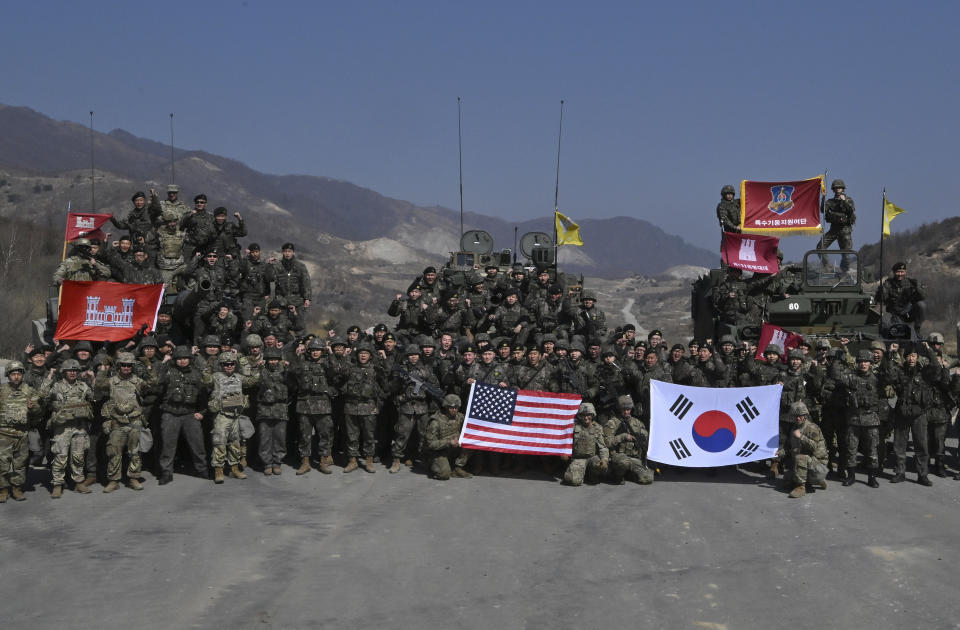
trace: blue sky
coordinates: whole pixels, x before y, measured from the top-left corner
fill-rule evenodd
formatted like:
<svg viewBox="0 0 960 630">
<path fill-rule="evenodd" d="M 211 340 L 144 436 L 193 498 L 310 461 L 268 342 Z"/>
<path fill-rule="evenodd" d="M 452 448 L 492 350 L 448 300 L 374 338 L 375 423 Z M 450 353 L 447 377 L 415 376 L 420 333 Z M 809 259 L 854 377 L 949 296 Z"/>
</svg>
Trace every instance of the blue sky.
<svg viewBox="0 0 960 630">
<path fill-rule="evenodd" d="M 744 180 L 807 179 L 829 168 L 829 178 L 844 177 L 859 210 L 855 245 L 878 239 L 881 190 L 909 212 L 894 223 L 894 231 L 957 214 L 954 188 L 960 90 L 957 74 L 960 5 L 948 2 L 665 3 L 615 2 L 339 2 L 46 2 L 10 4 L 0 28 L 0 70 L 5 81 L 0 103 L 28 106 L 54 118 L 88 124 L 91 109 L 100 132 L 118 128 L 166 143 L 169 138 L 169 113 L 175 112 L 176 145 L 226 155 L 270 174 L 304 173 L 343 179 L 416 204 L 459 207 L 457 160 L 457 96 L 462 98 L 465 209 L 521 220 L 552 212 L 560 99 L 565 99 L 559 206 L 574 219 L 626 215 L 646 219 L 711 250 L 719 242 L 714 210 L 722 184 Z M 787 254 L 801 251 L 811 239 L 790 238 Z"/>
</svg>

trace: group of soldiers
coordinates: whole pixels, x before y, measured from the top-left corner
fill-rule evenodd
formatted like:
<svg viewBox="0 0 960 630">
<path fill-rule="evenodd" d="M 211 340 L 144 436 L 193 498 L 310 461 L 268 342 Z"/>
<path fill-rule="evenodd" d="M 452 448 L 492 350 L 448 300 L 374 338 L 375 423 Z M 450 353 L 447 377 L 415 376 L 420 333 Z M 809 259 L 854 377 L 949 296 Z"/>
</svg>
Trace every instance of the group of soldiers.
<svg viewBox="0 0 960 630">
<path fill-rule="evenodd" d="M 597 481 L 652 483 L 655 470 L 646 460 L 652 379 L 706 388 L 782 384 L 779 451 L 766 470 L 771 477 L 783 476 L 792 496 L 802 496 L 810 486 L 825 487 L 828 473 L 848 485 L 855 483 L 859 452 L 871 487 L 887 462 L 886 442 L 893 434 L 892 482 L 904 481 L 908 438 L 912 437 L 919 483 L 930 486 L 929 474 L 946 477 L 944 438 L 960 383 L 944 362 L 942 336 L 932 333 L 925 343 L 902 347 L 875 342 L 870 351 L 848 352 L 848 340 L 805 342 L 785 356 L 775 344 L 762 350 L 730 336 L 670 345 L 657 329 L 640 338 L 632 324 L 609 330 L 596 293 L 572 284 L 552 269 L 514 265 L 506 273 L 494 265 L 456 275 L 428 267 L 386 309 L 394 324 L 379 323 L 365 332 L 359 325 L 323 338 L 305 333 L 296 311 L 310 306 L 309 277 L 288 242 L 279 261 L 263 262 L 252 244 L 241 262 L 257 270 L 226 281 L 236 257 L 225 262 L 220 242 L 197 246 L 188 279 L 198 295 L 192 330 L 162 308 L 155 330 L 121 343 L 62 342 L 58 347 L 26 347 L 24 359 L 7 365 L 8 382 L 0 387 L 0 502 L 22 499 L 28 461 L 39 466 L 49 459 L 54 499 L 69 487 L 82 494 L 104 479 L 103 492 L 143 488 L 144 468 L 153 470 L 161 486 L 172 482 L 178 469 L 219 483 L 247 477 L 248 456 L 265 475 L 280 475 L 291 460 L 298 475 L 333 472 L 335 457 L 344 472 L 376 472 L 381 461 L 392 474 L 420 465 L 435 479 L 522 471 L 535 466 L 571 485 Z M 574 426 L 572 454 L 567 457 L 521 456 L 463 449 L 458 441 L 471 385 L 477 382 L 520 389 L 577 394 L 583 400 Z M 60 266 L 56 278 L 79 279 L 73 266 Z M 97 251 L 77 254 L 91 266 L 102 263 Z M 228 287 L 238 287 L 233 307 L 224 300 Z M 143 209 L 136 198 L 127 226 Z M 175 467 L 181 442 L 181 467 Z"/>
</svg>

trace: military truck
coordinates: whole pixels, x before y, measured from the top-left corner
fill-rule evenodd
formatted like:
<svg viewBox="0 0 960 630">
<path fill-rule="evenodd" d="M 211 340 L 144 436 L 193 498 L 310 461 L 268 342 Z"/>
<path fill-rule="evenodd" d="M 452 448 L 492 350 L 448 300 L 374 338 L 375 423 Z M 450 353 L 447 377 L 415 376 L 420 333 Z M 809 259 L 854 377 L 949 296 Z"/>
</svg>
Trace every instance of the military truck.
<svg viewBox="0 0 960 630">
<path fill-rule="evenodd" d="M 914 328 L 909 323 L 896 322 L 881 331 L 881 312 L 871 293 L 866 293 L 858 253 L 852 250 L 815 250 L 806 251 L 801 264 L 782 266 L 780 277 L 781 289 L 773 298 L 765 303 L 762 314 L 763 321 L 802 335 L 809 341 L 818 338 L 847 338 L 855 341 L 853 348 L 864 346 L 873 339 L 908 340 L 917 338 Z M 722 281 L 724 273 L 723 269 L 714 269 L 693 283 L 691 313 L 694 323 L 694 336 L 699 339 L 719 339 L 722 324 L 712 306 L 711 293 Z M 755 341 L 759 339 L 761 326 L 755 323 L 740 326 L 737 332 L 738 338 Z"/>
</svg>

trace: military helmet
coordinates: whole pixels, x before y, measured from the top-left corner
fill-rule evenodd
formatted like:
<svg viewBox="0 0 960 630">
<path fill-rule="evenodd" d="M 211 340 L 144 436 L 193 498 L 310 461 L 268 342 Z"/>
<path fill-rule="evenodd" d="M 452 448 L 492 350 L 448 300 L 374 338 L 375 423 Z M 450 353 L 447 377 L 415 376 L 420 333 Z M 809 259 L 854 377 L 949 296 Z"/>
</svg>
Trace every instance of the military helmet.
<svg viewBox="0 0 960 630">
<path fill-rule="evenodd" d="M 459 396 L 455 394 L 448 394 L 443 398 L 442 405 L 445 407 L 454 407 L 459 408 L 461 404 L 461 400 Z"/>
<path fill-rule="evenodd" d="M 721 346 L 728 343 L 735 345 L 737 340 L 731 335 L 728 334 L 721 336 L 720 341 Z"/>
<path fill-rule="evenodd" d="M 887 348 L 883 341 L 875 340 L 870 342 L 869 348 L 871 351 L 874 350 L 886 351 Z"/>
<path fill-rule="evenodd" d="M 74 359 L 66 359 L 62 364 L 59 371 L 64 372 L 70 370 L 78 371 L 81 369 L 80 365 L 78 361 Z"/>
<path fill-rule="evenodd" d="M 9 374 L 10 373 L 18 371 L 22 373 L 25 372 L 24 366 L 21 362 L 17 361 L 11 361 L 7 366 L 5 372 Z"/>
<path fill-rule="evenodd" d="M 590 300 L 597 301 L 596 293 L 592 290 L 584 289 L 581 295 L 581 300 Z"/>
<path fill-rule="evenodd" d="M 816 341 L 816 349 L 829 349 L 832 347 L 829 340 L 821 338 Z"/>
<path fill-rule="evenodd" d="M 933 332 L 928 335 L 927 342 L 930 343 L 936 343 L 940 344 L 944 343 L 944 338 L 942 334 L 938 332 Z"/>
<path fill-rule="evenodd" d="M 421 348 L 431 347 L 436 349 L 437 344 L 435 340 L 431 337 L 427 335 L 422 335 L 419 340 L 418 343 Z"/>
<path fill-rule="evenodd" d="M 763 353 L 764 355 L 772 353 L 778 356 L 782 356 L 782 351 L 780 347 L 775 344 L 770 343 L 766 347 Z"/>
<path fill-rule="evenodd" d="M 207 335 L 203 337 L 202 344 L 203 347 L 218 347 L 221 345 L 219 337 L 215 335 Z"/>
<path fill-rule="evenodd" d="M 231 350 L 224 352 L 219 355 L 219 364 L 230 363 L 237 363 L 237 356 L 236 352 Z"/>
<path fill-rule="evenodd" d="M 729 193 L 731 194 L 735 194 L 735 190 L 733 186 L 728 184 L 729 185 L 724 185 L 721 190 L 721 196 L 722 196 Z"/>
<path fill-rule="evenodd" d="M 618 406 L 621 410 L 634 408 L 634 402 L 631 396 L 627 395 L 624 395 L 617 398 L 617 402 Z"/>
<path fill-rule="evenodd" d="M 791 415 L 796 416 L 809 416 L 809 411 L 805 403 L 801 401 L 798 401 L 791 404 L 789 411 Z"/>
<path fill-rule="evenodd" d="M 374 349 L 371 343 L 365 340 L 358 344 L 357 348 L 357 352 L 361 352 L 365 351 L 371 354 L 374 354 Z M 416 352 L 419 354 L 419 347 Z"/>
<path fill-rule="evenodd" d="M 308 343 L 306 347 L 307 350 L 321 350 L 325 348 L 325 344 L 317 337 L 313 337 Z"/>
<path fill-rule="evenodd" d="M 343 338 L 339 337 L 333 337 L 330 342 L 331 348 L 337 346 L 346 346 L 347 344 Z"/>
<path fill-rule="evenodd" d="M 227 213 L 227 209 L 225 207 L 221 206 L 215 209 L 213 213 L 214 216 L 218 216 L 223 215 L 224 217 Z"/>
<path fill-rule="evenodd" d="M 263 354 L 266 360 L 277 359 L 277 360 L 282 359 L 282 350 L 279 348 L 274 346 L 265 349 Z"/>
<path fill-rule="evenodd" d="M 79 341 L 74 348 L 74 352 L 82 351 L 86 351 L 92 353 L 93 349 L 92 344 L 88 341 Z"/>
<path fill-rule="evenodd" d="M 474 285 L 483 284 L 484 280 L 483 276 L 476 272 L 470 272 L 466 277 L 466 283 L 469 285 Z"/>
<path fill-rule="evenodd" d="M 601 357 L 610 356 L 616 356 L 617 353 L 612 345 L 603 345 L 601 352 Z"/>
<path fill-rule="evenodd" d="M 578 351 L 582 353 L 586 352 L 582 341 L 578 340 L 574 340 L 576 341 L 571 342 L 568 348 L 569 351 Z"/>
<path fill-rule="evenodd" d="M 119 365 L 133 365 L 136 361 L 136 360 L 133 354 L 129 352 L 118 352 L 116 356 L 116 363 Z"/>
<path fill-rule="evenodd" d="M 791 349 L 788 353 L 787 357 L 789 361 L 795 359 L 803 360 L 804 356 L 802 352 L 796 349 Z"/>
<path fill-rule="evenodd" d="M 245 339 L 246 345 L 251 348 L 254 347 L 262 347 L 263 343 L 262 339 L 259 335 L 255 334 L 248 334 Z"/>
<path fill-rule="evenodd" d="M 412 354 L 420 355 L 421 353 L 420 346 L 414 343 L 410 343 L 405 346 L 404 353 L 407 355 L 414 355 Z"/>
<path fill-rule="evenodd" d="M 175 348 L 173 354 L 173 359 L 192 358 L 192 349 L 188 346 L 184 345 L 180 345 Z"/>
<path fill-rule="evenodd" d="M 872 354 L 870 350 L 861 350 L 857 353 L 856 360 L 857 363 L 864 362 L 872 362 L 873 358 Z"/>
<path fill-rule="evenodd" d="M 162 218 L 163 222 L 169 222 L 178 221 L 179 218 L 176 212 L 172 210 L 167 210 L 162 213 Z"/>
<path fill-rule="evenodd" d="M 159 345 L 155 336 L 151 335 L 147 335 L 140 343 L 141 348 L 144 347 L 154 347 L 158 349 Z"/>
<path fill-rule="evenodd" d="M 168 193 L 171 192 L 179 192 L 180 188 L 178 185 L 174 184 L 169 184 L 166 189 Z"/>
<path fill-rule="evenodd" d="M 845 189 L 846 187 L 844 180 L 838 178 L 833 180 L 831 184 L 831 189 L 834 190 L 841 189 Z"/>
<path fill-rule="evenodd" d="M 595 408 L 593 404 L 589 402 L 585 402 L 580 405 L 578 412 L 578 415 L 582 416 L 588 414 L 596 416 Z"/>
</svg>

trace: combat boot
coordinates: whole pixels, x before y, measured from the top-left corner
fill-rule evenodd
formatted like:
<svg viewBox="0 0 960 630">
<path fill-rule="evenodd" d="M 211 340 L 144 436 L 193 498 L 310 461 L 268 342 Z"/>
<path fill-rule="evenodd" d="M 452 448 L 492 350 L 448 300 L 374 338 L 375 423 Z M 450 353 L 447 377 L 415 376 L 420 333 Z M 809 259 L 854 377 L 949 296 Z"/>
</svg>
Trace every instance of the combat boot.
<svg viewBox="0 0 960 630">
<path fill-rule="evenodd" d="M 845 488 L 851 486 L 855 483 L 855 468 L 850 468 L 847 470 L 847 474 L 842 484 Z"/>
<path fill-rule="evenodd" d="M 82 494 L 91 494 L 91 489 L 82 483 L 77 483 L 74 488 L 74 492 Z"/>
<path fill-rule="evenodd" d="M 96 483 L 96 474 L 91 473 L 87 473 L 85 478 L 82 484 L 88 487 L 88 488 Z"/>
<path fill-rule="evenodd" d="M 452 476 L 458 478 L 471 478 L 474 476 L 462 468 L 458 466 L 459 467 L 455 467 L 452 473 Z"/>
<path fill-rule="evenodd" d="M 11 498 L 16 501 L 22 501 L 26 500 L 26 496 L 25 496 L 21 487 L 19 486 L 12 486 L 10 490 Z"/>
<path fill-rule="evenodd" d="M 928 487 L 932 486 L 933 485 L 931 480 L 929 479 L 927 475 L 923 475 L 918 477 L 918 484 Z"/>
<path fill-rule="evenodd" d="M 282 474 L 282 465 L 274 465 L 272 470 L 273 474 L 278 476 Z"/>
<path fill-rule="evenodd" d="M 129 478 L 129 487 L 135 491 L 139 491 L 143 490 L 143 486 L 140 480 L 136 478 Z"/>
<path fill-rule="evenodd" d="M 245 455 L 241 457 L 239 464 L 240 469 L 245 469 L 247 466 L 247 460 Z"/>
<path fill-rule="evenodd" d="M 320 462 L 319 467 L 319 471 L 323 474 L 331 474 L 332 472 L 329 466 L 332 462 L 332 456 L 322 456 Z"/>
<path fill-rule="evenodd" d="M 769 470 L 767 472 L 767 478 L 773 479 L 777 477 L 780 473 L 779 468 L 779 462 L 775 460 L 771 462 Z"/>
<path fill-rule="evenodd" d="M 906 479 L 905 474 L 901 473 L 897 473 L 890 479 L 890 483 L 900 483 L 905 481 Z"/>
<path fill-rule="evenodd" d="M 348 473 L 352 472 L 358 468 L 357 457 L 350 457 L 348 462 L 346 466 L 344 467 L 343 472 Z"/>
<path fill-rule="evenodd" d="M 942 457 L 936 457 L 935 460 L 934 469 L 933 471 L 935 475 L 941 478 L 947 478 L 947 473 L 946 468 Z"/>
<path fill-rule="evenodd" d="M 103 492 L 106 493 L 111 493 L 115 491 L 119 488 L 119 483 L 114 480 L 110 480 L 108 484 L 104 487 Z"/>
<path fill-rule="evenodd" d="M 246 479 L 247 475 L 241 471 L 239 465 L 232 465 L 230 470 L 229 477 L 237 479 Z"/>
<path fill-rule="evenodd" d="M 215 484 L 220 484 L 224 483 L 224 475 L 223 468 L 218 466 L 214 470 L 214 480 Z"/>
<path fill-rule="evenodd" d="M 823 490 L 827 489 L 827 480 L 823 480 L 819 482 L 814 484 L 813 485 Z"/>
<path fill-rule="evenodd" d="M 0 489 L 0 503 L 6 503 L 9 497 L 9 492 L 8 488 L 4 487 Z"/>
<path fill-rule="evenodd" d="M 805 496 L 806 494 L 805 486 L 802 484 L 795 487 L 789 494 L 789 498 L 799 498 Z"/>
<path fill-rule="evenodd" d="M 371 456 L 366 456 L 365 461 L 364 468 L 366 472 L 371 473 L 375 473 L 376 471 L 373 459 L 375 459 Z"/>
<path fill-rule="evenodd" d="M 394 459 L 390 468 L 389 471 L 390 474 L 394 474 L 400 472 L 401 468 L 401 462 L 399 458 L 394 458 Z"/>
<path fill-rule="evenodd" d="M 877 469 L 872 469 L 868 471 L 868 478 L 867 485 L 872 488 L 879 488 L 879 483 L 877 479 Z"/>
<path fill-rule="evenodd" d="M 310 458 L 308 457 L 303 457 L 302 462 L 300 468 L 296 471 L 295 475 L 304 475 L 309 473 L 311 469 Z"/>
<path fill-rule="evenodd" d="M 63 486 L 59 484 L 53 486 L 51 494 L 51 499 L 58 499 L 62 497 Z"/>
</svg>

